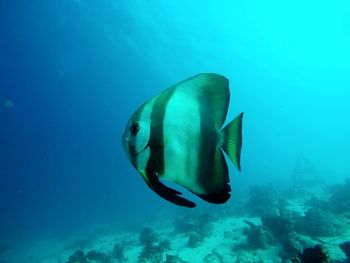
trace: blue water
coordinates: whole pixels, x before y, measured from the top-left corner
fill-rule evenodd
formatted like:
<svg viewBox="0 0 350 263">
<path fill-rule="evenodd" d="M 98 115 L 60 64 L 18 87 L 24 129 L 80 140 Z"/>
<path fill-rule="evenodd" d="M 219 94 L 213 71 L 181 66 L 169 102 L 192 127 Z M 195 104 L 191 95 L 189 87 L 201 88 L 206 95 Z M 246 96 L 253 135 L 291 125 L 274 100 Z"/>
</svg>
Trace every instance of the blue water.
<svg viewBox="0 0 350 263">
<path fill-rule="evenodd" d="M 249 186 L 269 182 L 287 185 L 297 160 L 300 156 L 308 158 L 320 175 L 321 180 L 340 182 L 350 175 L 350 123 L 350 3 L 344 0 L 326 1 L 262 1 L 258 0 L 242 1 L 122 1 L 116 0 L 90 1 L 78 0 L 48 1 L 2 0 L 0 6 L 0 242 L 9 244 L 28 239 L 70 234 L 77 229 L 93 225 L 127 222 L 134 218 L 147 220 L 154 215 L 169 211 L 179 212 L 183 210 L 165 201 L 150 191 L 128 161 L 121 146 L 121 135 L 128 119 L 138 106 L 170 85 L 201 72 L 217 72 L 230 79 L 231 99 L 228 121 L 244 110 L 242 165 L 241 174 L 230 166 L 233 195 L 225 206 L 231 206 Z M 208 206 L 196 198 L 198 206 Z M 4 101 L 9 100 L 14 104 L 10 107 Z"/>
</svg>

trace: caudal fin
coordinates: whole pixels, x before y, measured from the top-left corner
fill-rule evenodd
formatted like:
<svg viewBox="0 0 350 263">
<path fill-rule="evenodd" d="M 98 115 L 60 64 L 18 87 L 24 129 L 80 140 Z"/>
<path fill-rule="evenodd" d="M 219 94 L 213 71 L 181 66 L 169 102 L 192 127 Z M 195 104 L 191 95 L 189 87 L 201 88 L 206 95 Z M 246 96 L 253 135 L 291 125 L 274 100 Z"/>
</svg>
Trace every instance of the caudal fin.
<svg viewBox="0 0 350 263">
<path fill-rule="evenodd" d="M 227 154 L 235 166 L 236 166 L 239 171 L 241 170 L 240 163 L 240 158 L 242 143 L 242 123 L 243 113 L 240 113 L 237 117 L 230 122 L 222 131 L 223 135 L 223 143 L 222 148 Z"/>
</svg>

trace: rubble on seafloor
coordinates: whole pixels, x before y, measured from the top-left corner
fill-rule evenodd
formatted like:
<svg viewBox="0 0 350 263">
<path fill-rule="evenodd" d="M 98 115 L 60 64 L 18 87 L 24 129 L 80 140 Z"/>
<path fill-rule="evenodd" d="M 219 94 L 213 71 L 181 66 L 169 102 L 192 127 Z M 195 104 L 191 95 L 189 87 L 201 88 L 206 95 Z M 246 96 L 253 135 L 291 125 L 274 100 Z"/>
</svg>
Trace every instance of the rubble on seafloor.
<svg viewBox="0 0 350 263">
<path fill-rule="evenodd" d="M 281 199 L 283 192 L 269 186 L 256 186 L 246 201 L 247 212 L 243 215 L 241 210 L 237 216 L 233 210 L 229 213 L 210 213 L 209 211 L 193 212 L 177 216 L 168 222 L 168 227 L 157 228 L 153 225 L 144 227 L 130 235 L 130 239 L 126 242 L 119 238 L 107 248 L 100 249 L 91 242 L 82 248 L 76 248 L 64 263 L 109 263 L 122 262 L 155 263 L 160 262 L 172 263 L 203 262 L 207 263 L 236 262 L 269 262 L 272 257 L 276 258 L 275 262 L 288 262 L 292 263 L 303 262 L 349 262 L 350 250 L 350 231 L 348 227 L 350 220 L 347 216 L 348 209 L 347 205 L 349 197 L 345 193 L 350 185 L 349 180 L 342 185 L 333 188 L 333 192 L 327 188 L 328 197 L 318 197 L 316 192 L 311 200 L 307 194 L 304 198 L 289 198 L 288 202 Z M 326 204 L 330 201 L 335 202 L 336 208 Z"/>
</svg>

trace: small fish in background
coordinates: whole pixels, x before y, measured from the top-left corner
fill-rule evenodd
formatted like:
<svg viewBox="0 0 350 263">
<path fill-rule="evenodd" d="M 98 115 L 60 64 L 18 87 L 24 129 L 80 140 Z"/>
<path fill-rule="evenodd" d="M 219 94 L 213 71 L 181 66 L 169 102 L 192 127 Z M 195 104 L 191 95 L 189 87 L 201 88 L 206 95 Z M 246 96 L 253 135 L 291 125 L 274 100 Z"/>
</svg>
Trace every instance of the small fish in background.
<svg viewBox="0 0 350 263">
<path fill-rule="evenodd" d="M 225 127 L 221 129 L 226 117 L 230 98 L 229 81 L 223 76 L 212 73 L 206 73 L 197 75 L 168 88 L 155 97 L 146 102 L 133 114 L 128 122 L 122 138 L 123 147 L 130 161 L 150 188 L 161 197 L 177 205 L 188 207 L 195 207 L 195 203 L 180 196 L 181 193 L 163 184 L 160 179 L 169 180 L 184 187 L 204 200 L 208 202 L 217 204 L 224 203 L 230 198 L 230 188 L 228 169 L 223 151 L 226 153 L 238 170 L 240 170 L 240 157 L 242 142 L 242 121 L 243 113 L 240 114 Z"/>
<path fill-rule="evenodd" d="M 14 107 L 14 103 L 10 100 L 9 99 L 5 99 L 4 101 L 3 99 L 3 106 L 6 108 L 13 108 Z"/>
</svg>

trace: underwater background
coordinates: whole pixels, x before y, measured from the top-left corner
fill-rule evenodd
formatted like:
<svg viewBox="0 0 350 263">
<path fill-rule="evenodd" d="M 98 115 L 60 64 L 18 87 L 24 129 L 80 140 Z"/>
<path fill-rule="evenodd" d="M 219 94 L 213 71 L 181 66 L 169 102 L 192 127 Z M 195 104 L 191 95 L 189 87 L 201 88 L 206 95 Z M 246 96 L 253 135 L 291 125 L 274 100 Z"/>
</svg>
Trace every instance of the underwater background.
<svg viewBox="0 0 350 263">
<path fill-rule="evenodd" d="M 58 262 L 68 262 L 68 255 L 59 260 L 50 254 L 58 242 L 79 234 L 84 235 L 102 227 L 119 233 L 125 229 L 138 231 L 140 227 L 151 225 L 156 232 L 157 225 L 187 214 L 205 211 L 211 215 L 235 216 L 234 207 L 246 202 L 252 188 L 268 185 L 277 189 L 335 186 L 350 188 L 350 183 L 345 183 L 350 176 L 350 3 L 344 0 L 322 1 L 279 1 L 275 0 L 221 1 L 165 1 L 73 0 L 51 1 L 1 0 L 0 8 L 0 262 L 45 262 L 45 258 Z M 243 124 L 243 142 L 240 174 L 229 162 L 232 196 L 225 205 L 214 206 L 192 196 L 198 207 L 192 211 L 172 204 L 160 198 L 150 190 L 128 160 L 121 146 L 121 136 L 131 114 L 145 101 L 171 85 L 201 72 L 216 72 L 230 79 L 231 98 L 227 121 L 241 112 L 245 113 Z M 345 196 L 345 204 L 336 214 L 350 213 L 350 202 Z M 272 189 L 264 188 L 262 196 L 270 195 Z M 281 199 L 287 202 L 290 196 L 282 194 Z M 343 227 L 349 224 L 349 216 L 344 219 Z M 331 199 L 327 199 L 328 205 L 333 206 Z M 77 245 L 72 249 L 85 249 Z M 253 215 L 259 217 L 262 212 Z"/>
</svg>

